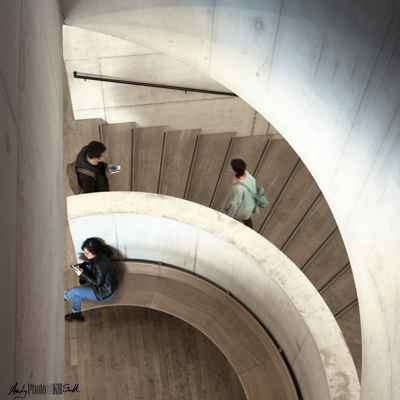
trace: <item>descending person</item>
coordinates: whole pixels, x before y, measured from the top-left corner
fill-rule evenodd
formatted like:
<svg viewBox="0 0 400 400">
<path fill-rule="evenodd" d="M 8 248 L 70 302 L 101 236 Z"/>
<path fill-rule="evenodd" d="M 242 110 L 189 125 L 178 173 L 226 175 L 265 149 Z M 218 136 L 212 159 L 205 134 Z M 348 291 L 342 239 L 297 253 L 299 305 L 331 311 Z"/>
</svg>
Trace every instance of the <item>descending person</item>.
<svg viewBox="0 0 400 400">
<path fill-rule="evenodd" d="M 255 179 L 246 170 L 246 163 L 240 159 L 232 159 L 229 169 L 235 176 L 234 184 L 232 189 L 220 211 L 221 212 L 234 218 L 242 220 L 245 225 L 252 229 L 253 229 L 253 223 L 251 219 L 251 214 L 259 212 L 254 196 L 251 194 L 257 192 Z"/>
<path fill-rule="evenodd" d="M 77 156 L 76 161 L 76 168 L 79 168 L 87 170 L 95 174 L 96 178 L 94 177 L 78 171 L 79 182 L 83 189 L 83 193 L 87 193 L 109 191 L 109 186 L 106 172 L 115 166 L 105 163 L 104 161 L 107 156 L 106 148 L 102 142 L 92 141 L 88 145 L 83 147 Z"/>
</svg>

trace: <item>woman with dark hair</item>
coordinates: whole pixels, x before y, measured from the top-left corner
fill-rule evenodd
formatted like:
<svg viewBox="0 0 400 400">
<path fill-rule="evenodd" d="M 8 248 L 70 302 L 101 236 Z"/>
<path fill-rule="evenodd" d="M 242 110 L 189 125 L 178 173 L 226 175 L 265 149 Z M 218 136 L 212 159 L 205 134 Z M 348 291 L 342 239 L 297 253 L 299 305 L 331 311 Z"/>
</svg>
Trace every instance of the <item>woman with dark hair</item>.
<svg viewBox="0 0 400 400">
<path fill-rule="evenodd" d="M 240 159 L 232 159 L 229 169 L 234 175 L 235 177 L 233 188 L 226 200 L 220 211 L 221 212 L 230 216 L 236 219 L 241 219 L 245 225 L 252 229 L 253 229 L 253 224 L 251 218 L 251 214 L 260 212 L 255 202 L 255 197 L 251 194 L 257 192 L 255 179 L 246 170 L 246 163 Z"/>
<path fill-rule="evenodd" d="M 82 245 L 82 249 L 86 257 L 89 261 L 73 266 L 73 270 L 80 277 L 79 281 L 83 286 L 76 286 L 64 292 L 64 299 L 67 301 L 72 300 L 72 313 L 65 316 L 65 320 L 70 322 L 75 321 L 82 322 L 85 320 L 81 313 L 81 301 L 84 299 L 95 301 L 106 301 L 111 299 L 115 295 L 118 284 L 118 278 L 110 259 L 112 252 L 110 248 L 104 245 L 96 238 L 87 238 Z"/>
</svg>

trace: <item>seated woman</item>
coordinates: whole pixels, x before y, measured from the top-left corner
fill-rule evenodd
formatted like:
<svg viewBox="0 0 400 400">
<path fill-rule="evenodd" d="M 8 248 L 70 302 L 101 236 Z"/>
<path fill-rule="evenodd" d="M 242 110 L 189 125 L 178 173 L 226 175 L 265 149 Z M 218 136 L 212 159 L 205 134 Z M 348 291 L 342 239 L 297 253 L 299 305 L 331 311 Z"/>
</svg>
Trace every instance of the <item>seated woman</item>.
<svg viewBox="0 0 400 400">
<path fill-rule="evenodd" d="M 257 192 L 255 179 L 246 170 L 246 163 L 240 159 L 232 159 L 229 169 L 235 176 L 233 187 L 224 204 L 220 210 L 221 213 L 227 214 L 233 218 L 242 220 L 245 225 L 252 229 L 253 229 L 253 223 L 250 216 L 254 213 L 259 213 L 258 207 L 257 207 L 254 196 L 251 194 Z"/>
<path fill-rule="evenodd" d="M 74 272 L 80 277 L 79 281 L 83 286 L 77 286 L 65 291 L 64 296 L 66 301 L 72 300 L 72 313 L 65 316 L 65 320 L 70 322 L 75 321 L 82 322 L 86 319 L 81 315 L 81 301 L 84 299 L 95 301 L 106 301 L 111 299 L 116 294 L 116 290 L 118 286 L 118 278 L 110 259 L 112 252 L 110 248 L 104 245 L 96 238 L 87 238 L 82 245 L 82 248 L 88 261 L 73 267 Z"/>
</svg>

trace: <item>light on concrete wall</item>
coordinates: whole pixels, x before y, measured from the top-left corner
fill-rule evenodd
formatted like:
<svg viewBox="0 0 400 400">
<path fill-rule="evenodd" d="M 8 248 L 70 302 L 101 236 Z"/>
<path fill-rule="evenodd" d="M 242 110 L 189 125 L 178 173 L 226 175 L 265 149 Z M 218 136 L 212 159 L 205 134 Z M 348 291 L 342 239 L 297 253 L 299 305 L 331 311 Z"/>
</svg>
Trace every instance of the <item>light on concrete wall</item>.
<svg viewBox="0 0 400 400">
<path fill-rule="evenodd" d="M 77 79 L 72 76 L 74 71 L 142 82 L 226 92 L 226 88 L 204 74 L 184 64 L 154 50 L 114 37 L 73 27 L 63 26 L 63 50 L 74 115 L 75 119 L 101 118 L 107 123 L 135 122 L 140 127 L 168 125 L 170 130 L 202 129 L 202 134 L 228 132 L 237 132 L 237 136 L 263 135 L 269 133 L 269 124 L 262 116 L 241 99 L 224 96 L 137 86 Z"/>
<path fill-rule="evenodd" d="M 329 204 L 338 224 L 351 262 L 359 299 L 363 341 L 362 399 L 396 399 L 400 391 L 400 332 L 399 298 L 392 294 L 400 292 L 400 281 L 398 277 L 398 250 L 400 246 L 400 166 L 400 49 L 399 45 L 400 27 L 397 3 L 392 0 L 378 0 L 351 2 L 278 0 L 190 1 L 186 3 L 155 1 L 148 7 L 144 1 L 133 4 L 126 0 L 104 2 L 94 14 L 92 0 L 75 7 L 62 0 L 67 23 L 120 37 L 159 51 L 205 73 L 236 93 L 272 123 L 300 156 L 316 180 Z M 376 219 L 377 209 L 386 210 Z M 179 23 L 184 15 L 185 23 Z"/>
</svg>

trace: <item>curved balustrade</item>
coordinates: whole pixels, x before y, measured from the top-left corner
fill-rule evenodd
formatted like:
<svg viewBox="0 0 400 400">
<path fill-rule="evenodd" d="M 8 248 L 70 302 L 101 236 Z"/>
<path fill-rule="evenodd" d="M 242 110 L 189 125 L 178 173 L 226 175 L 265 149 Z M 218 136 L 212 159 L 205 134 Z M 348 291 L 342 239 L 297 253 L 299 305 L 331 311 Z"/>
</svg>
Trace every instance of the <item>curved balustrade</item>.
<svg viewBox="0 0 400 400">
<path fill-rule="evenodd" d="M 185 200 L 155 194 L 131 192 L 109 192 L 69 197 L 67 201 L 69 225 L 78 259 L 83 255 L 79 247 L 87 237 L 99 237 L 116 250 L 118 259 L 155 260 L 191 271 L 229 291 L 257 317 L 284 351 L 286 360 L 294 375 L 303 398 L 308 400 L 335 399 L 359 399 L 359 384 L 353 362 L 340 330 L 333 316 L 317 291 L 297 267 L 279 250 L 261 236 L 234 220 L 216 211 Z"/>
<path fill-rule="evenodd" d="M 120 278 L 120 285 L 117 295 L 109 301 L 102 303 L 85 300 L 81 303 L 83 311 L 98 307 L 121 305 L 139 306 L 159 310 L 175 316 L 194 326 L 214 342 L 230 362 L 237 374 L 244 388 L 248 400 L 268 399 L 293 400 L 298 399 L 293 381 L 281 355 L 272 340 L 253 316 L 226 292 L 192 274 L 173 268 L 149 263 L 126 261 L 113 263 Z"/>
</svg>

